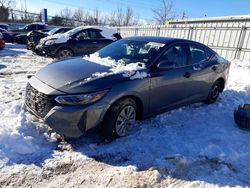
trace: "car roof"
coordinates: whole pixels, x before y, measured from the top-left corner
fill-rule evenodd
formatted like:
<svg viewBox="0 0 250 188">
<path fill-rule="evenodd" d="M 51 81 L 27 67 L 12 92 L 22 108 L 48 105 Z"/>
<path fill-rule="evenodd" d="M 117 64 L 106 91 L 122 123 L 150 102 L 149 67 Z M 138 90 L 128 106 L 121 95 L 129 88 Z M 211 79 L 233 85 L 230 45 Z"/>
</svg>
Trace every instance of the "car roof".
<svg viewBox="0 0 250 188">
<path fill-rule="evenodd" d="M 168 43 L 183 42 L 187 42 L 191 43 L 189 42 L 196 43 L 202 45 L 204 44 L 202 44 L 191 40 L 185 39 L 175 38 L 167 37 L 163 37 L 147 36 L 138 36 L 134 37 L 128 37 L 123 39 L 127 40 L 125 39 L 129 40 L 144 41 L 148 42 L 152 42 L 165 43 L 165 44 Z"/>
</svg>

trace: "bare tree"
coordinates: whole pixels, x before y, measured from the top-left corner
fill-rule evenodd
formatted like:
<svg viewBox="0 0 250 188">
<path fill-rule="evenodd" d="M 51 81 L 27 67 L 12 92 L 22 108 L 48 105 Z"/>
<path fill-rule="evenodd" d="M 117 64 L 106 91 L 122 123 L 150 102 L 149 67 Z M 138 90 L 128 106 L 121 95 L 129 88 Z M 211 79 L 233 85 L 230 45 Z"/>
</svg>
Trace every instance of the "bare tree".
<svg viewBox="0 0 250 188">
<path fill-rule="evenodd" d="M 7 8 L 11 8 L 15 3 L 15 1 L 13 0 L 0 0 L 0 6 L 6 7 Z"/>
<path fill-rule="evenodd" d="M 73 16 L 72 10 L 68 8 L 66 8 L 60 11 L 60 18 L 61 16 L 64 20 L 64 25 L 72 25 L 70 26 L 74 25 Z"/>
<path fill-rule="evenodd" d="M 11 7 L 12 7 L 15 2 L 16 1 L 10 0 L 0 0 L 0 21 L 8 21 Z"/>
<path fill-rule="evenodd" d="M 55 15 L 54 18 L 53 16 L 51 20 L 49 20 L 49 24 L 56 25 L 63 25 L 63 18 L 58 15 Z"/>
<path fill-rule="evenodd" d="M 125 13 L 123 25 L 126 26 L 132 25 L 133 16 L 133 12 L 132 8 L 128 7 L 127 6 L 126 13 Z"/>
<path fill-rule="evenodd" d="M 96 24 L 97 26 L 100 20 L 99 17 L 100 16 L 100 12 L 99 9 L 95 8 L 94 13 L 95 26 Z"/>
<path fill-rule="evenodd" d="M 181 17 L 181 19 L 188 19 L 189 16 L 187 12 L 185 11 L 183 11 Z"/>
<path fill-rule="evenodd" d="M 122 8 L 118 8 L 116 14 L 116 22 L 118 26 L 121 26 L 123 22 L 124 15 L 123 10 Z"/>
<path fill-rule="evenodd" d="M 124 21 L 123 25 L 126 26 L 137 25 L 139 22 L 139 17 L 134 15 L 134 12 L 132 8 L 131 7 L 127 7 L 126 12 L 124 14 Z"/>
<path fill-rule="evenodd" d="M 153 12 L 155 16 L 154 18 L 157 23 L 160 24 L 164 24 L 166 20 L 171 20 L 177 17 L 176 15 L 176 11 L 174 9 L 174 4 L 173 0 L 160 0 L 161 2 L 161 7 L 160 7 L 156 9 L 152 9 Z"/>
<path fill-rule="evenodd" d="M 76 23 L 77 21 L 76 25 L 79 26 L 77 25 L 82 25 L 82 24 L 85 20 L 85 14 L 83 10 L 79 8 L 75 10 L 73 14 L 73 18 L 75 21 Z"/>
</svg>

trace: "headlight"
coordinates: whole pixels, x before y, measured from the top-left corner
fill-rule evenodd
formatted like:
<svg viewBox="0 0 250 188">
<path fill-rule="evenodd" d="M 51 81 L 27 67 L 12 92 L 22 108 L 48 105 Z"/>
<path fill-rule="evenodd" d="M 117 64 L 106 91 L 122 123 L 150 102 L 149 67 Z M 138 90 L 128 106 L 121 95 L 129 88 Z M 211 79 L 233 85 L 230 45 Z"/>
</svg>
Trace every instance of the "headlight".
<svg viewBox="0 0 250 188">
<path fill-rule="evenodd" d="M 45 45 L 53 45 L 55 42 L 55 40 L 49 40 L 45 42 Z"/>
<path fill-rule="evenodd" d="M 55 98 L 56 101 L 61 104 L 70 105 L 82 105 L 95 102 L 101 99 L 108 91 L 109 90 L 106 90 L 102 91 L 88 94 L 76 95 L 71 95 L 59 96 Z"/>
</svg>

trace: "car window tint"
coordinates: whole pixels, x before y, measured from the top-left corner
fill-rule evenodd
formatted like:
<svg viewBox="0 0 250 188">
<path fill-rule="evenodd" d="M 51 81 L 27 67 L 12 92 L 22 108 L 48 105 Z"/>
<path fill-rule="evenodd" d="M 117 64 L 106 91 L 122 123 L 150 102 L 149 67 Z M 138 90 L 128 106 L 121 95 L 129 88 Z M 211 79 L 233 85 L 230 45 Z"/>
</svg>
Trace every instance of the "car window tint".
<svg viewBox="0 0 250 188">
<path fill-rule="evenodd" d="M 163 55 L 160 59 L 160 61 L 166 61 L 175 66 L 175 67 L 179 67 L 184 66 L 187 64 L 187 59 L 186 55 L 185 46 L 181 45 L 176 45 L 171 47 L 163 54 Z"/>
<path fill-rule="evenodd" d="M 29 25 L 27 28 L 27 30 L 35 30 L 36 29 L 35 25 Z"/>
<path fill-rule="evenodd" d="M 2 25 L 0 25 L 0 28 L 7 30 L 8 30 L 8 26 Z"/>
<path fill-rule="evenodd" d="M 104 38 L 100 35 L 99 31 L 91 30 L 89 30 L 89 35 L 90 39 L 95 39 Z"/>
<path fill-rule="evenodd" d="M 42 30 L 46 27 L 43 25 L 37 25 L 37 29 L 40 30 Z"/>
<path fill-rule="evenodd" d="M 105 57 L 109 57 L 117 61 L 121 60 L 126 64 L 139 62 L 143 63 L 147 63 L 157 52 L 159 49 L 164 47 L 165 45 L 164 43 L 150 42 L 144 41 L 124 40 L 120 40 L 105 47 L 98 52 L 100 57 L 105 58 Z"/>
<path fill-rule="evenodd" d="M 202 46 L 194 45 L 189 45 L 190 52 L 192 60 L 193 65 L 194 64 L 199 63 L 205 61 L 209 58 L 207 55 L 206 51 L 205 50 Z"/>
<path fill-rule="evenodd" d="M 90 39 L 89 35 L 87 30 L 84 30 L 80 32 L 76 35 L 76 37 L 78 40 Z"/>
</svg>

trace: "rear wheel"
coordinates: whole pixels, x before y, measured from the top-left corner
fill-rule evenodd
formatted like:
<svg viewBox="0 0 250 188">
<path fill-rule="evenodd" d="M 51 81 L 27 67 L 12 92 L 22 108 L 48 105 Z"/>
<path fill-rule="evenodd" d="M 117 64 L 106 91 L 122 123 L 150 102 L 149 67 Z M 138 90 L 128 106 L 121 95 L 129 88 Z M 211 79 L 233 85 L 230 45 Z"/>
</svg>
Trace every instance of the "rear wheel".
<svg viewBox="0 0 250 188">
<path fill-rule="evenodd" d="M 122 137 L 127 135 L 129 131 L 132 127 L 136 120 L 136 115 L 137 107 L 135 102 L 133 99 L 127 98 L 128 99 L 123 99 L 117 102 L 113 105 L 110 108 L 104 118 L 104 120 L 102 124 L 102 133 L 105 138 L 106 139 L 110 141 L 118 137 Z"/>
<path fill-rule="evenodd" d="M 71 49 L 67 48 L 63 48 L 59 49 L 56 55 L 57 60 L 58 59 L 62 59 L 68 57 L 72 57 L 73 55 L 73 51 Z"/>
<path fill-rule="evenodd" d="M 205 99 L 205 103 L 210 104 L 214 103 L 218 98 L 221 90 L 221 86 L 222 87 L 220 82 L 218 80 L 216 81 L 215 82 L 211 88 L 208 96 L 206 100 Z"/>
</svg>

